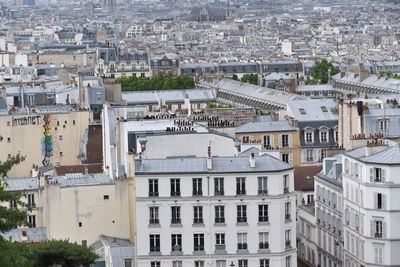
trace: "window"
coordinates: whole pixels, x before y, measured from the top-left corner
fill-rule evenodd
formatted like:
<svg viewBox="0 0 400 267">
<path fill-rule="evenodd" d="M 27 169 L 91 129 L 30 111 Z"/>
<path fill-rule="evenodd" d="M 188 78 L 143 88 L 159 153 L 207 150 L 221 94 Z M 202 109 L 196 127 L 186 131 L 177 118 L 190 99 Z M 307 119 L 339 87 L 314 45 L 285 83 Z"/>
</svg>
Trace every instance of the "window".
<svg viewBox="0 0 400 267">
<path fill-rule="evenodd" d="M 79 222 L 78 225 L 80 227 L 82 227 L 82 222 Z"/>
<path fill-rule="evenodd" d="M 260 259 L 260 263 L 259 267 L 270 267 L 269 263 L 269 259 Z"/>
<path fill-rule="evenodd" d="M 265 136 L 263 136 L 263 148 L 266 149 L 271 149 L 272 147 L 272 143 L 271 136 L 267 135 Z"/>
<path fill-rule="evenodd" d="M 260 222 L 267 222 L 269 221 L 268 212 L 268 205 L 264 204 L 260 204 L 258 207 L 259 211 L 259 215 L 258 220 Z"/>
<path fill-rule="evenodd" d="M 127 267 L 132 267 L 132 259 L 124 259 L 124 266 Z"/>
<path fill-rule="evenodd" d="M 103 195 L 103 199 L 106 200 L 110 199 L 109 198 L 109 195 Z"/>
<path fill-rule="evenodd" d="M 287 153 L 282 153 L 281 156 L 282 161 L 288 163 L 289 163 L 289 154 Z"/>
<path fill-rule="evenodd" d="M 239 177 L 237 178 L 236 179 L 236 194 L 239 195 L 245 195 L 246 193 L 245 184 L 246 178 L 244 177 Z"/>
<path fill-rule="evenodd" d="M 242 136 L 242 143 L 250 143 L 252 139 L 252 137 L 250 136 Z"/>
<path fill-rule="evenodd" d="M 10 200 L 9 207 L 11 209 L 16 209 L 17 207 L 17 201 L 15 200 Z"/>
<path fill-rule="evenodd" d="M 259 195 L 268 194 L 267 179 L 267 177 L 258 177 L 258 193 Z"/>
<path fill-rule="evenodd" d="M 226 267 L 226 261 L 224 260 L 216 260 L 216 267 Z"/>
<path fill-rule="evenodd" d="M 29 227 L 31 228 L 35 228 L 36 226 L 36 216 L 34 215 L 29 215 L 28 218 Z"/>
<path fill-rule="evenodd" d="M 194 215 L 193 224 L 202 224 L 203 222 L 203 207 L 201 206 L 195 206 L 193 207 Z"/>
<path fill-rule="evenodd" d="M 375 201 L 376 204 L 375 205 L 376 209 L 381 209 L 385 208 L 383 206 L 383 201 L 384 197 L 381 193 L 377 193 L 376 196 L 376 201 L 375 199 L 376 203 Z"/>
<path fill-rule="evenodd" d="M 160 235 L 158 234 L 151 234 L 150 237 L 150 252 L 160 252 Z"/>
<path fill-rule="evenodd" d="M 161 267 L 161 262 L 157 261 L 152 261 L 150 266 L 153 267 Z"/>
<path fill-rule="evenodd" d="M 159 207 L 151 207 L 149 208 L 150 216 L 149 223 L 152 224 L 159 224 Z"/>
<path fill-rule="evenodd" d="M 334 133 L 334 139 L 336 140 L 334 140 L 337 144 L 338 140 L 338 136 L 339 138 L 338 134 L 338 130 L 335 130 Z"/>
<path fill-rule="evenodd" d="M 379 220 L 374 220 L 372 224 L 373 237 L 378 238 L 382 238 L 383 236 L 383 221 Z"/>
<path fill-rule="evenodd" d="M 215 206 L 215 223 L 225 223 L 225 219 L 224 214 L 225 216 L 224 210 L 225 212 L 224 206 Z"/>
<path fill-rule="evenodd" d="M 171 250 L 174 252 L 181 252 L 182 250 L 182 235 L 180 234 L 172 234 L 171 237 Z"/>
<path fill-rule="evenodd" d="M 284 147 L 289 147 L 289 135 L 285 134 L 283 135 L 281 135 L 281 146 Z"/>
<path fill-rule="evenodd" d="M 247 248 L 247 233 L 238 233 L 238 250 L 246 250 Z"/>
<path fill-rule="evenodd" d="M 259 249 L 268 249 L 269 247 L 268 236 L 269 236 L 268 232 L 260 232 L 259 235 Z"/>
<path fill-rule="evenodd" d="M 244 259 L 240 259 L 242 260 L 238 260 L 238 267 L 248 267 L 248 260 Z"/>
<path fill-rule="evenodd" d="M 224 178 L 214 178 L 214 192 L 215 196 L 223 196 L 224 194 Z"/>
<path fill-rule="evenodd" d="M 194 234 L 194 251 L 204 251 L 204 234 Z"/>
<path fill-rule="evenodd" d="M 375 245 L 374 247 L 375 263 L 378 264 L 382 264 L 383 262 L 383 253 L 384 247 L 382 246 Z"/>
<path fill-rule="evenodd" d="M 379 168 L 370 168 L 370 181 L 373 182 L 385 182 L 385 169 Z"/>
<path fill-rule="evenodd" d="M 35 199 L 34 194 L 29 194 L 27 195 L 28 201 L 28 206 L 30 207 L 34 207 L 36 206 L 35 201 Z"/>
<path fill-rule="evenodd" d="M 285 260 L 286 263 L 286 267 L 291 267 L 291 256 L 287 256 Z"/>
<path fill-rule="evenodd" d="M 289 176 L 290 175 L 286 174 L 283 177 L 283 185 L 284 193 L 288 193 L 289 191 Z"/>
<path fill-rule="evenodd" d="M 216 240 L 215 249 L 218 250 L 225 250 L 225 234 L 223 233 L 216 233 L 215 238 L 216 236 Z"/>
<path fill-rule="evenodd" d="M 238 205 L 237 208 L 237 221 L 238 223 L 242 223 L 247 222 L 247 206 L 245 205 Z"/>
<path fill-rule="evenodd" d="M 159 195 L 158 188 L 158 179 L 149 179 L 149 197 L 157 197 Z"/>
<path fill-rule="evenodd" d="M 195 261 L 195 267 L 204 267 L 205 265 L 204 266 L 204 261 Z"/>
<path fill-rule="evenodd" d="M 180 179 L 172 179 L 170 180 L 171 190 L 171 196 L 180 196 Z"/>
<path fill-rule="evenodd" d="M 194 178 L 192 179 L 193 189 L 193 196 L 202 196 L 202 178 Z"/>
<path fill-rule="evenodd" d="M 180 224 L 181 222 L 181 207 L 179 206 L 174 206 L 172 207 L 171 208 L 171 224 Z"/>
<path fill-rule="evenodd" d="M 306 161 L 308 162 L 312 162 L 313 160 L 313 150 L 311 149 L 307 149 L 306 152 Z"/>
<path fill-rule="evenodd" d="M 285 205 L 285 220 L 290 220 L 291 216 L 291 204 L 290 202 L 286 202 Z"/>
<path fill-rule="evenodd" d="M 312 205 L 314 201 L 314 196 L 312 194 L 308 194 L 310 195 L 307 195 L 307 205 Z"/>
<path fill-rule="evenodd" d="M 388 120 L 386 119 L 381 119 L 383 120 L 378 120 L 378 125 L 380 130 L 388 130 Z"/>
<path fill-rule="evenodd" d="M 173 261 L 172 263 L 172 267 L 182 267 L 182 261 Z"/>
<path fill-rule="evenodd" d="M 323 143 L 327 143 L 328 141 L 328 132 L 326 131 L 320 131 L 320 142 Z"/>
<path fill-rule="evenodd" d="M 308 143 L 313 143 L 313 131 L 306 131 L 305 134 L 305 142 Z"/>
<path fill-rule="evenodd" d="M 289 229 L 285 230 L 285 245 L 286 247 L 290 247 L 291 245 L 291 231 L 292 230 Z"/>
</svg>

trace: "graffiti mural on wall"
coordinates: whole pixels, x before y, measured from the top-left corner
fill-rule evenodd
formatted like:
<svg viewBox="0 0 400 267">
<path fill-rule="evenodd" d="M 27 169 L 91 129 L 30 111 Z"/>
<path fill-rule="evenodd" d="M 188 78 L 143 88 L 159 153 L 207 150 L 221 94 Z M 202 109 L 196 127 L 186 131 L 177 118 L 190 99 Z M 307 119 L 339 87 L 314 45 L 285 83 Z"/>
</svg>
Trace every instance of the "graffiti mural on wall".
<svg viewBox="0 0 400 267">
<path fill-rule="evenodd" d="M 44 157 L 42 161 L 43 166 L 48 166 L 50 163 L 51 158 L 53 155 L 53 141 L 51 129 L 51 119 L 50 115 L 44 115 L 43 120 L 43 131 L 42 148 L 42 152 Z"/>
</svg>

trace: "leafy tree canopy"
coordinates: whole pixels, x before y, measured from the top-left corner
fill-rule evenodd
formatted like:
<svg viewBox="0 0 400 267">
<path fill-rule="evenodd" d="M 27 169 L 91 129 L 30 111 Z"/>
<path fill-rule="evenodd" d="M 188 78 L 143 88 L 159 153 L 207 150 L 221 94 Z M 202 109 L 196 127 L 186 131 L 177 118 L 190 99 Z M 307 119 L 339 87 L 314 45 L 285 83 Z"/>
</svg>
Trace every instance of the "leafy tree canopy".
<svg viewBox="0 0 400 267">
<path fill-rule="evenodd" d="M 242 82 L 245 82 L 256 85 L 260 85 L 259 84 L 258 74 L 245 74 L 241 79 Z"/>
<path fill-rule="evenodd" d="M 322 60 L 317 62 L 316 62 L 312 69 L 311 73 L 312 79 L 309 83 L 310 84 L 327 84 L 329 81 L 329 69 L 330 71 L 332 76 L 340 72 L 340 70 L 336 68 L 330 63 L 326 60 Z"/>
<path fill-rule="evenodd" d="M 121 83 L 122 91 L 135 91 L 156 90 L 165 90 L 186 89 L 190 89 L 195 88 L 195 83 L 193 77 L 187 76 L 183 76 L 173 77 L 160 74 L 160 75 L 151 78 L 131 76 L 129 77 L 121 77 L 116 80 Z"/>
</svg>

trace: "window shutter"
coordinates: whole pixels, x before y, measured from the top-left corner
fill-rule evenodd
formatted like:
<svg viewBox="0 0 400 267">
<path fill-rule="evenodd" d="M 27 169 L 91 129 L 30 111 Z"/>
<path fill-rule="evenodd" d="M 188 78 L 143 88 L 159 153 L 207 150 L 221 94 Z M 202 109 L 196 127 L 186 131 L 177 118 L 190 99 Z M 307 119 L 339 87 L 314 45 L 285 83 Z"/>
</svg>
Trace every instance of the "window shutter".
<svg viewBox="0 0 400 267">
<path fill-rule="evenodd" d="M 282 146 L 282 135 L 279 135 L 279 145 L 278 145 L 280 149 Z"/>
<path fill-rule="evenodd" d="M 387 233 L 386 227 L 387 229 L 386 223 L 384 220 L 382 223 L 382 238 L 386 238 L 386 231 Z"/>
<path fill-rule="evenodd" d="M 386 195 L 382 194 L 382 209 L 385 210 L 386 210 Z"/>
<path fill-rule="evenodd" d="M 293 153 L 291 152 L 289 152 L 289 164 L 293 164 Z"/>
<path fill-rule="evenodd" d="M 289 138 L 289 147 L 290 147 L 294 146 L 292 144 L 292 134 L 288 134 Z"/>
<path fill-rule="evenodd" d="M 374 237 L 374 222 L 372 219 L 370 222 L 370 236 L 373 237 Z"/>
<path fill-rule="evenodd" d="M 373 193 L 374 197 L 374 209 L 377 209 L 378 205 L 378 194 L 377 193 Z"/>
<path fill-rule="evenodd" d="M 370 181 L 371 183 L 374 182 L 374 168 L 370 168 Z"/>
<path fill-rule="evenodd" d="M 274 149 L 276 147 L 274 141 L 274 137 L 272 134 L 270 137 L 270 146 Z"/>
<path fill-rule="evenodd" d="M 386 170 L 382 168 L 381 171 L 381 177 L 382 183 L 385 183 L 385 174 Z"/>
<path fill-rule="evenodd" d="M 303 158 L 302 162 L 306 162 L 307 157 L 307 153 L 306 150 L 303 150 L 302 153 L 302 158 Z"/>
</svg>

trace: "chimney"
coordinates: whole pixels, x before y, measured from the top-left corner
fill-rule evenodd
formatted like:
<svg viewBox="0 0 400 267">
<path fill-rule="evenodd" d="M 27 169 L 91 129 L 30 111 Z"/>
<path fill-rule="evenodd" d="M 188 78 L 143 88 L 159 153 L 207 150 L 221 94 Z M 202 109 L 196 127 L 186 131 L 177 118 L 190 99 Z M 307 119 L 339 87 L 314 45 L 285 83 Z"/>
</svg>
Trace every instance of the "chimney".
<svg viewBox="0 0 400 267">
<path fill-rule="evenodd" d="M 369 75 L 366 71 L 365 73 L 364 64 L 362 63 L 359 64 L 360 74 L 359 81 L 361 82 L 365 80 L 367 78 L 368 78 Z"/>
<path fill-rule="evenodd" d="M 255 168 L 256 163 L 255 162 L 255 154 L 253 153 L 251 153 L 250 158 L 250 166 L 251 168 Z"/>
<path fill-rule="evenodd" d="M 211 150 L 211 146 L 208 146 L 208 150 L 207 161 L 207 169 L 210 170 L 212 169 L 212 163 Z"/>
<path fill-rule="evenodd" d="M 344 78 L 345 76 L 345 72 L 343 70 L 341 73 L 341 78 Z"/>
<path fill-rule="evenodd" d="M 188 116 L 191 116 L 191 104 L 190 99 L 187 93 L 184 99 L 184 105 L 185 107 L 188 111 Z"/>
</svg>

